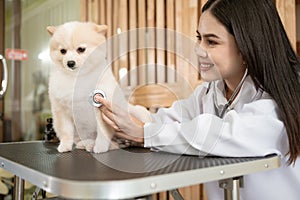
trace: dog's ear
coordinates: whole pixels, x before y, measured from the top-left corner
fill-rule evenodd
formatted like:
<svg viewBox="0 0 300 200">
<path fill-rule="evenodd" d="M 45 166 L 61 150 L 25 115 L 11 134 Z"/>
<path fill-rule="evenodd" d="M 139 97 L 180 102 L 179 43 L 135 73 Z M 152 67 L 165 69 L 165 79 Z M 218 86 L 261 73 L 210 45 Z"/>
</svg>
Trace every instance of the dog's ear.
<svg viewBox="0 0 300 200">
<path fill-rule="evenodd" d="M 106 34 L 108 28 L 107 25 L 96 25 L 96 32 L 100 33 L 104 35 Z"/>
<path fill-rule="evenodd" d="M 54 26 L 49 26 L 46 28 L 48 33 L 52 36 L 56 30 L 56 27 Z"/>
</svg>

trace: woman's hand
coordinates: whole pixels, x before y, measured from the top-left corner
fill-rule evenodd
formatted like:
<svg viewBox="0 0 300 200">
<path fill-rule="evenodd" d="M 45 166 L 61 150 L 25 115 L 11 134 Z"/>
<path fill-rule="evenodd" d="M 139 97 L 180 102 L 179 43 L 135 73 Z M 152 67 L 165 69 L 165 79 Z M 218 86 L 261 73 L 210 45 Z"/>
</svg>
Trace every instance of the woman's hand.
<svg viewBox="0 0 300 200">
<path fill-rule="evenodd" d="M 113 105 L 108 101 L 101 97 L 101 95 L 95 95 L 94 97 L 94 101 L 102 103 L 102 106 L 100 108 L 102 115 L 103 120 L 109 125 L 116 131 L 116 136 L 117 138 L 121 138 L 132 141 L 134 142 L 143 144 L 144 142 L 144 123 L 135 117 L 116 105 Z"/>
</svg>

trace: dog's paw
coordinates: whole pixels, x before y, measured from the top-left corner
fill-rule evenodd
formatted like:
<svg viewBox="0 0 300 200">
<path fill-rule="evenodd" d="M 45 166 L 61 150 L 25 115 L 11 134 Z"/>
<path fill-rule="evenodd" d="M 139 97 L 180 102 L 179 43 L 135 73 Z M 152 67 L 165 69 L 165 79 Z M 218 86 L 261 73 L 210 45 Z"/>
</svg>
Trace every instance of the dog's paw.
<svg viewBox="0 0 300 200">
<path fill-rule="evenodd" d="M 95 141 L 92 139 L 85 139 L 87 140 L 82 140 L 76 144 L 76 148 L 79 149 L 84 149 L 89 152 L 90 152 L 92 151 L 95 144 Z"/>
<path fill-rule="evenodd" d="M 93 148 L 93 152 L 96 153 L 103 153 L 108 151 L 109 149 L 110 148 L 103 146 L 105 145 L 95 145 Z"/>
<path fill-rule="evenodd" d="M 60 143 L 60 144 L 57 149 L 60 153 L 71 151 L 72 151 L 72 144 L 70 144 Z"/>
</svg>

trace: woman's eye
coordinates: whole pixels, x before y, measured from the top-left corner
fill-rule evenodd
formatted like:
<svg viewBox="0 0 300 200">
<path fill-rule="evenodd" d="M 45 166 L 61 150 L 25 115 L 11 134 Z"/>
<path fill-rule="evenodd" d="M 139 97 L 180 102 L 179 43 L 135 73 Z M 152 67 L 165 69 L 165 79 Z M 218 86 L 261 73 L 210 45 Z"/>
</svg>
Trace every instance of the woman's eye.
<svg viewBox="0 0 300 200">
<path fill-rule="evenodd" d="M 61 54 L 65 55 L 67 52 L 67 50 L 66 49 L 62 49 L 60 50 Z"/>
<path fill-rule="evenodd" d="M 86 48 L 82 47 L 79 47 L 77 50 L 78 53 L 82 53 L 85 52 Z"/>
<path fill-rule="evenodd" d="M 207 44 L 210 46 L 213 46 L 217 44 L 218 43 L 212 40 L 207 40 Z"/>
</svg>

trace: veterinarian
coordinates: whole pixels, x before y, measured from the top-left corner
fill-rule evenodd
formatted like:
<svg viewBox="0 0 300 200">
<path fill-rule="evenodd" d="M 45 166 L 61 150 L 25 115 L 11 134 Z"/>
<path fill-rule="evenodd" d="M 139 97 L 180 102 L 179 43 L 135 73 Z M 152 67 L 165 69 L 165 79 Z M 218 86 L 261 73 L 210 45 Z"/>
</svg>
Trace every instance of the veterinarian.
<svg viewBox="0 0 300 200">
<path fill-rule="evenodd" d="M 195 48 L 195 52 L 198 56 L 199 64 L 202 78 L 205 82 L 196 88 L 193 94 L 188 99 L 176 101 L 169 109 L 162 108 L 152 116 L 152 122 L 144 124 L 133 116 L 129 116 L 122 108 L 112 110 L 111 103 L 98 96 L 94 98 L 103 104 L 101 108 L 103 119 L 117 131 L 117 137 L 141 143 L 146 147 L 150 147 L 158 150 L 181 154 L 188 154 L 204 156 L 208 154 L 237 157 L 250 156 L 263 156 L 274 153 L 281 155 L 281 168 L 273 170 L 244 176 L 244 188 L 240 191 L 242 200 L 299 200 L 300 196 L 300 86 L 299 82 L 300 64 L 296 54 L 293 50 L 272 0 L 209 0 L 203 8 L 197 31 L 198 42 Z M 205 184 L 206 191 L 210 200 L 223 200 L 223 190 L 219 188 L 217 181 Z"/>
</svg>

